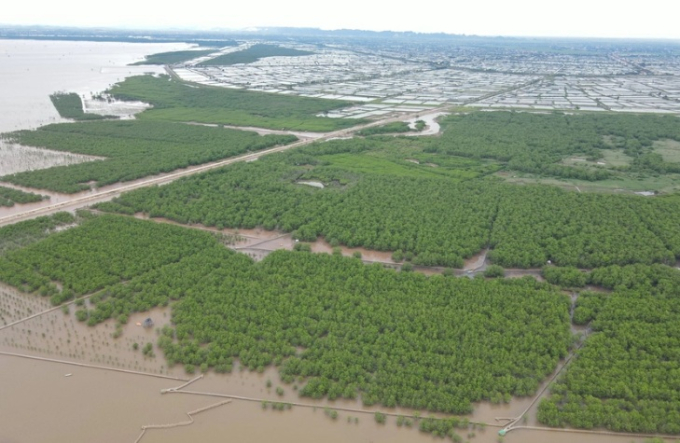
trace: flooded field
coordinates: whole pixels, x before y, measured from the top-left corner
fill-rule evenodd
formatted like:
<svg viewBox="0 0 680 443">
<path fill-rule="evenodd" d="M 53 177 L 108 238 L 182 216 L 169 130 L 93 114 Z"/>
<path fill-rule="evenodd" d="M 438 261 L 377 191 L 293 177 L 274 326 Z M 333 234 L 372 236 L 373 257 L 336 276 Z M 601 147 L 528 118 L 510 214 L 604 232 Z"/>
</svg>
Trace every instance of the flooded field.
<svg viewBox="0 0 680 443">
<path fill-rule="evenodd" d="M 3 99 L 0 103 L 0 133 L 22 129 L 28 129 L 55 122 L 62 121 L 48 96 L 57 91 L 75 92 L 81 95 L 90 95 L 104 90 L 114 83 L 128 76 L 152 72 L 158 73 L 163 72 L 163 67 L 151 66 L 126 66 L 130 63 L 141 60 L 148 54 L 188 48 L 190 46 L 184 43 L 160 44 L 48 41 L 12 40 L 0 40 L 0 95 Z"/>
<path fill-rule="evenodd" d="M 113 319 L 91 328 L 75 319 L 75 310 L 89 301 L 71 303 L 67 309 L 51 307 L 47 299 L 20 292 L 4 285 L 0 290 L 0 308 L 3 318 L 0 328 L 0 377 L 13 383 L 0 383 L 0 441 L 64 442 L 115 441 L 146 442 L 223 441 L 225 434 L 239 441 L 260 441 L 271 439 L 286 442 L 432 442 L 441 440 L 412 428 L 396 426 L 396 415 L 412 416 L 418 411 L 396 408 L 364 407 L 359 400 L 315 400 L 298 397 L 295 386 L 282 383 L 275 368 L 271 367 L 260 373 L 243 370 L 236 363 L 232 374 L 219 375 L 209 372 L 202 378 L 176 392 L 161 395 L 161 390 L 177 387 L 194 376 L 185 373 L 183 367 L 168 368 L 161 352 L 155 345 L 159 329 L 170 323 L 170 308 L 156 308 L 149 312 L 131 315 L 127 324 L 119 328 Z M 473 442 L 498 442 L 497 430 L 532 406 L 533 398 L 515 398 L 508 404 L 476 403 L 474 413 L 467 418 L 472 422 L 485 424 L 459 432 L 463 438 Z M 519 428 L 509 433 L 503 441 L 538 443 L 543 441 L 609 443 L 640 441 L 627 436 L 595 435 Z M 274 231 L 244 230 L 238 232 L 244 243 L 265 244 L 281 241 Z M 262 401 L 291 403 L 292 407 L 279 411 L 263 407 Z M 388 414 L 387 423 L 383 425 L 374 422 L 376 409 Z M 148 429 L 141 435 L 143 425 L 169 425 L 178 423 L 183 425 L 165 429 Z M 536 426 L 534 404 L 527 421 L 517 425 Z M 150 342 L 154 356 L 143 356 L 141 347 Z M 155 324 L 149 328 L 141 326 L 146 318 L 151 318 Z M 41 426 L 33 426 L 35 416 L 41 417 Z M 315 246 L 331 248 L 326 243 L 320 242 Z M 331 410 L 338 414 L 335 419 L 329 414 Z M 20 356 L 34 356 L 42 360 L 36 360 Z"/>
<path fill-rule="evenodd" d="M 346 405 L 341 402 L 327 406 L 338 412 L 335 420 L 326 414 L 324 405 L 297 406 L 281 411 L 263 408 L 261 401 L 235 400 L 194 415 L 192 424 L 168 429 L 148 429 L 139 441 L 142 426 L 188 422 L 186 413 L 222 403 L 225 398 L 195 394 L 161 394 L 161 390 L 181 385 L 181 381 L 0 355 L 0 376 L 5 380 L 12 379 L 14 383 L 0 383 L 0 396 L 6 401 L 0 402 L 0 441 L 22 441 L 59 443 L 102 441 L 160 443 L 196 441 L 213 442 L 224 441 L 225 437 L 238 442 L 275 440 L 285 443 L 350 442 L 401 442 L 428 443 L 442 440 L 420 432 L 414 427 L 398 427 L 394 416 L 390 415 L 384 425 L 376 424 L 371 410 L 365 413 L 341 410 Z M 236 373 L 223 376 L 209 375 L 185 388 L 194 392 L 226 393 L 232 395 L 248 394 L 279 401 L 295 401 L 297 397 L 287 393 L 281 399 L 267 392 L 266 381 L 270 374 Z M 644 438 L 519 429 L 508 433 L 502 441 L 531 443 L 554 442 L 619 443 L 642 442 Z M 498 426 L 477 427 L 461 432 L 463 438 L 472 442 L 498 443 Z M 35 417 L 40 417 L 40 426 L 36 426 Z"/>
<path fill-rule="evenodd" d="M 0 394 L 4 400 L 20 397 L 16 402 L 3 401 L 0 409 L 31 402 L 40 395 L 50 399 L 40 405 L 41 416 L 49 416 L 46 425 L 33 429 L 31 414 L 19 413 L 27 409 L 19 408 L 0 412 L 0 440 L 30 437 L 30 441 L 100 441 L 103 434 L 115 441 L 134 441 L 142 425 L 171 423 L 185 421 L 184 412 L 210 405 L 221 399 L 215 395 L 239 396 L 252 399 L 235 401 L 197 415 L 192 426 L 147 431 L 142 441 L 219 441 L 226 431 L 240 441 L 260 441 L 268 436 L 292 442 L 340 441 L 432 441 L 431 437 L 414 429 L 398 428 L 393 414 L 413 415 L 413 410 L 381 409 L 391 415 L 386 426 L 375 423 L 372 413 L 380 408 L 364 408 L 359 401 L 317 401 L 298 397 L 293 386 L 281 383 L 274 367 L 259 373 L 242 370 L 236 365 L 232 375 L 209 374 L 185 389 L 196 394 L 160 396 L 160 390 L 178 386 L 180 382 L 170 379 L 161 379 L 118 371 L 132 371 L 181 379 L 189 379 L 181 367 L 167 369 L 161 352 L 155 349 L 156 330 L 169 323 L 169 307 L 132 315 L 118 337 L 114 338 L 116 326 L 112 320 L 90 328 L 75 319 L 76 304 L 71 305 L 67 314 L 60 308 L 50 310 L 46 299 L 21 294 L 11 288 L 3 288 L 0 307 L 9 303 L 19 306 L 12 320 L 42 312 L 47 312 L 12 326 L 0 328 L 0 376 L 11 377 L 15 382 L 10 386 L 0 383 Z M 519 399 L 508 405 L 480 404 L 471 420 L 491 422 L 491 427 L 479 435 L 494 435 L 494 417 L 519 415 L 531 399 Z M 105 370 L 12 356 L 6 353 L 34 356 L 118 370 Z M 75 434 L 72 429 L 86 409 L 92 414 L 91 427 Z M 297 403 L 291 410 L 277 411 L 262 408 L 262 401 Z M 154 357 L 143 357 L 140 348 L 144 343 L 154 343 Z M 154 319 L 154 328 L 144 328 L 140 325 L 146 317 Z M 338 419 L 332 419 L 324 413 L 325 408 L 338 410 Z M 4 417 L 13 417 L 11 425 L 5 426 Z M 131 402 L 135 404 L 135 414 L 129 414 Z M 281 396 L 275 391 L 279 386 L 285 390 Z"/>
<path fill-rule="evenodd" d="M 8 142 L 4 140 L 0 139 L 0 176 L 8 175 L 26 171 L 50 168 L 54 166 L 60 166 L 76 164 L 91 161 L 100 160 L 98 157 L 49 150 L 24 146 Z"/>
<path fill-rule="evenodd" d="M 33 315 L 44 311 L 52 307 L 47 298 L 31 294 L 25 294 L 21 293 L 14 288 L 0 282 L 0 328 Z"/>
<path fill-rule="evenodd" d="M 168 369 L 164 360 L 155 346 L 158 337 L 155 331 L 170 322 L 170 308 L 159 308 L 147 313 L 139 313 L 131 315 L 127 324 L 118 329 L 114 320 L 107 321 L 96 327 L 90 327 L 76 319 L 75 313 L 79 307 L 75 302 L 65 308 L 55 308 L 51 306 L 48 299 L 21 294 L 11 288 L 0 288 L 0 311 L 4 318 L 0 318 L 0 351 L 37 356 L 54 359 L 149 373 L 182 376 L 183 372 L 180 368 Z M 153 357 L 143 356 L 142 349 L 149 342 L 153 347 Z M 155 324 L 155 328 L 144 328 L 141 323 L 147 318 L 151 318 Z M 29 319 L 17 324 L 20 317 Z M 17 297 L 26 297 L 26 303 Z M 15 315 L 4 315 L 9 311 Z"/>
</svg>

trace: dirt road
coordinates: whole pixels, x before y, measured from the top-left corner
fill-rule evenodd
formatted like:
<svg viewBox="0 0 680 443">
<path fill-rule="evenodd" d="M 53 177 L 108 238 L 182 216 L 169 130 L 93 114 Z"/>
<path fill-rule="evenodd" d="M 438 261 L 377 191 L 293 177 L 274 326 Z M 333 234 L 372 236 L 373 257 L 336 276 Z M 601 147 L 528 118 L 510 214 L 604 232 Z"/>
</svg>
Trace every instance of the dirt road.
<svg viewBox="0 0 680 443">
<path fill-rule="evenodd" d="M 40 216 L 49 215 L 59 211 L 73 211 L 83 207 L 114 198 L 125 192 L 149 186 L 165 184 L 181 178 L 232 164 L 238 162 L 256 160 L 262 156 L 303 146 L 316 142 L 341 137 L 346 137 L 362 129 L 382 125 L 393 122 L 407 120 L 417 115 L 422 115 L 423 111 L 411 113 L 405 113 L 379 120 L 366 124 L 327 133 L 319 137 L 302 140 L 289 144 L 201 165 L 127 183 L 112 185 L 84 195 L 80 194 L 61 202 L 54 204 L 48 202 L 38 205 L 39 207 L 27 205 L 26 210 L 15 210 L 12 214 L 0 217 L 0 227 Z M 448 106 L 430 110 L 427 114 L 445 111 Z"/>
</svg>

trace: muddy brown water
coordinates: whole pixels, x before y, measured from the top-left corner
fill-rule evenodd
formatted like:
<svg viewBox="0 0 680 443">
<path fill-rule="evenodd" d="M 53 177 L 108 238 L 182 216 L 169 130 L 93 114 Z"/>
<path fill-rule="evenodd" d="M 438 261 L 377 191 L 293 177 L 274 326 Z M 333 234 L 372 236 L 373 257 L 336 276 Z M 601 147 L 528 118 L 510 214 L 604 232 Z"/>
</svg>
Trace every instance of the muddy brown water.
<svg viewBox="0 0 680 443">
<path fill-rule="evenodd" d="M 136 442 L 144 425 L 177 423 L 187 420 L 186 412 L 218 403 L 221 399 L 196 395 L 160 394 L 161 389 L 177 386 L 180 382 L 149 377 L 4 356 L 0 355 L 0 396 L 0 442 L 62 443 L 87 442 Z M 190 441 L 213 442 L 233 441 L 244 442 L 280 441 L 285 443 L 350 442 L 432 442 L 441 440 L 420 432 L 415 428 L 398 428 L 394 417 L 388 417 L 386 425 L 376 424 L 372 415 L 339 411 L 337 420 L 333 420 L 324 413 L 323 407 L 313 408 L 294 407 L 285 411 L 263 410 L 259 402 L 235 401 L 194 416 L 194 423 L 188 426 L 162 430 L 148 430 L 139 443 L 177 443 Z M 626 443 L 643 440 L 624 436 L 605 436 L 526 430 L 516 430 L 509 433 L 503 441 L 510 442 L 542 443 L 548 441 L 559 443 L 581 442 L 588 443 Z M 476 429 L 472 442 L 490 443 L 499 441 L 496 428 L 488 427 L 484 430 Z M 203 387 L 208 387 L 219 380 L 207 380 Z M 198 390 L 204 382 L 200 381 L 190 386 Z"/>
<path fill-rule="evenodd" d="M 473 256 L 466 260 L 465 259 L 463 270 L 475 270 L 482 267 L 486 262 L 486 256 L 488 252 L 488 249 L 484 249 L 477 254 Z"/>
<path fill-rule="evenodd" d="M 178 421 L 187 419 L 183 412 L 203 406 L 212 400 L 188 396 L 160 396 L 160 390 L 181 383 L 174 381 L 110 371 L 76 367 L 68 365 L 0 355 L 0 442 L 54 442 L 128 442 L 133 443 L 139 434 L 142 425 Z"/>
<path fill-rule="evenodd" d="M 21 293 L 12 287 L 0 282 L 0 328 L 30 316 L 51 308 L 51 306 L 48 299 L 31 294 L 25 294 Z"/>
<path fill-rule="evenodd" d="M 71 361 L 93 365 L 162 375 L 183 376 L 183 371 L 179 367 L 167 368 L 162 353 L 154 346 L 158 338 L 156 330 L 170 321 L 169 308 L 158 308 L 146 313 L 138 313 L 131 315 L 128 322 L 122 329 L 122 333 L 118 338 L 114 338 L 116 331 L 115 321 L 110 320 L 95 327 L 90 327 L 75 318 L 76 306 L 71 305 L 69 314 L 64 314 L 61 309 L 56 309 L 14 325 L 0 329 L 0 351 L 21 354 L 26 354 L 59 360 Z M 153 343 L 155 357 L 145 357 L 140 350 L 146 343 Z M 140 325 L 149 316 L 155 321 L 156 329 L 146 329 Z M 134 342 L 138 344 L 138 350 L 133 349 Z"/>
<path fill-rule="evenodd" d="M 117 339 L 113 337 L 116 327 L 112 319 L 93 328 L 75 320 L 76 306 L 71 305 L 68 315 L 60 309 L 51 309 L 44 298 L 20 293 L 11 287 L 1 287 L 0 307 L 15 303 L 19 307 L 12 317 L 14 321 L 40 312 L 44 313 L 12 326 L 0 326 L 0 352 L 30 355 L 110 368 L 98 369 L 4 355 L 0 357 L 0 441 L 63 442 L 136 441 L 143 425 L 187 422 L 186 412 L 216 404 L 225 398 L 194 394 L 160 394 L 160 390 L 178 386 L 182 381 L 157 378 L 153 376 L 167 376 L 189 379 L 181 367 L 167 368 L 161 352 L 155 347 L 158 329 L 170 322 L 170 308 L 157 308 L 149 312 L 133 314 Z M 358 400 L 327 401 L 299 398 L 293 386 L 281 383 L 275 368 L 256 373 L 239 369 L 237 364 L 232 374 L 220 375 L 211 372 L 185 389 L 200 393 L 211 393 L 249 397 L 257 401 L 234 401 L 194 416 L 194 423 L 185 427 L 147 430 L 140 442 L 177 442 L 192 441 L 221 442 L 227 436 L 238 441 L 260 441 L 274 439 L 285 442 L 428 442 L 439 440 L 414 429 L 396 427 L 396 417 L 390 416 L 385 426 L 374 422 L 373 411 L 378 410 L 394 414 L 412 415 L 414 411 L 404 409 L 364 408 Z M 531 404 L 533 398 L 520 398 L 503 405 L 477 404 L 469 420 L 488 423 L 486 430 L 465 431 L 476 434 L 470 441 L 497 442 L 498 426 L 507 423 L 495 417 L 517 417 Z M 577 435 L 531 430 L 514 430 L 506 436 L 505 441 L 537 443 L 550 439 L 559 442 L 582 441 L 600 443 L 631 441 L 631 437 Z M 310 407 L 295 406 L 285 411 L 263 410 L 260 400 L 302 403 Z M 138 343 L 140 347 L 149 342 L 154 344 L 155 358 L 145 357 L 131 345 Z M 339 417 L 334 421 L 324 413 L 325 408 L 337 408 Z M 140 324 L 148 316 L 154 320 L 155 328 L 145 329 Z M 119 372 L 115 370 L 147 372 L 150 376 Z M 281 385 L 285 395 L 278 396 L 275 389 Z M 347 411 L 343 409 L 362 410 L 366 412 Z M 527 424 L 536 424 L 532 418 Z"/>
<path fill-rule="evenodd" d="M 0 76 L 3 80 L 0 84 L 0 132 L 34 128 L 45 124 L 63 121 L 49 99 L 49 95 L 61 91 L 87 95 L 100 92 L 128 76 L 142 74 L 146 72 L 163 73 L 163 66 L 126 66 L 132 62 L 142 60 L 145 55 L 161 52 L 182 49 L 190 46 L 184 43 L 159 44 L 153 43 L 78 42 L 62 41 L 0 40 Z"/>
</svg>

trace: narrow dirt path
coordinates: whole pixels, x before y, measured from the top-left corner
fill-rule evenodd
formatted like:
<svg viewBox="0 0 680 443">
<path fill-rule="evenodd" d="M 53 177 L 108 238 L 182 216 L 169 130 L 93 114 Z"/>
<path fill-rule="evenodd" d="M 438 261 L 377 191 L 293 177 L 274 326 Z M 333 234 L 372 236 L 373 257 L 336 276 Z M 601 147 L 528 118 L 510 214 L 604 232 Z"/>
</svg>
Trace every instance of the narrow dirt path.
<svg viewBox="0 0 680 443">
<path fill-rule="evenodd" d="M 571 350 L 566 358 L 556 369 L 551 377 L 543 383 L 543 385 L 533 400 L 522 413 L 507 424 L 499 433 L 501 436 L 515 429 L 521 428 L 525 428 L 528 426 L 517 425 L 520 421 L 524 420 L 526 415 L 537 406 L 538 402 L 549 394 L 549 387 L 570 363 L 578 351 L 583 345 L 587 339 L 588 333 L 583 335 L 579 344 Z M 501 421 L 501 418 L 496 419 Z"/>
</svg>

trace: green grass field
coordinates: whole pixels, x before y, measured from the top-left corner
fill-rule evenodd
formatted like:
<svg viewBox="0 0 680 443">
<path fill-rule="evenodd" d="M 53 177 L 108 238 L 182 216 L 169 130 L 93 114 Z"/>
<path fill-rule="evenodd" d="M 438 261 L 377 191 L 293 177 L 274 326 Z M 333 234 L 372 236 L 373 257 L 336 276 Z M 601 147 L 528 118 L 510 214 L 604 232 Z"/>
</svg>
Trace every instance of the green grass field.
<svg viewBox="0 0 680 443">
<path fill-rule="evenodd" d="M 666 162 L 680 162 L 680 142 L 673 140 L 658 140 L 653 143 L 653 151 L 661 155 Z"/>
<path fill-rule="evenodd" d="M 154 108 L 144 112 L 137 117 L 141 120 L 157 120 L 181 122 L 195 122 L 260 127 L 278 130 L 299 130 L 321 132 L 326 132 L 362 124 L 364 120 L 334 119 L 316 116 L 324 112 L 352 105 L 351 102 L 272 94 L 242 90 L 233 90 L 216 87 L 190 85 L 168 77 L 139 76 L 129 78 L 113 87 L 110 91 L 113 96 L 123 100 L 142 101 L 152 104 Z"/>
<path fill-rule="evenodd" d="M 569 179 L 560 179 L 548 177 L 542 177 L 530 174 L 525 174 L 514 172 L 500 172 L 495 175 L 510 183 L 523 184 L 540 184 L 556 186 L 566 189 L 573 190 L 577 188 L 582 192 L 617 193 L 628 193 L 650 191 L 666 194 L 680 191 L 680 174 L 651 175 L 647 175 L 636 177 L 632 176 L 623 176 L 619 178 L 596 181 L 596 182 L 583 180 Z"/>
</svg>

